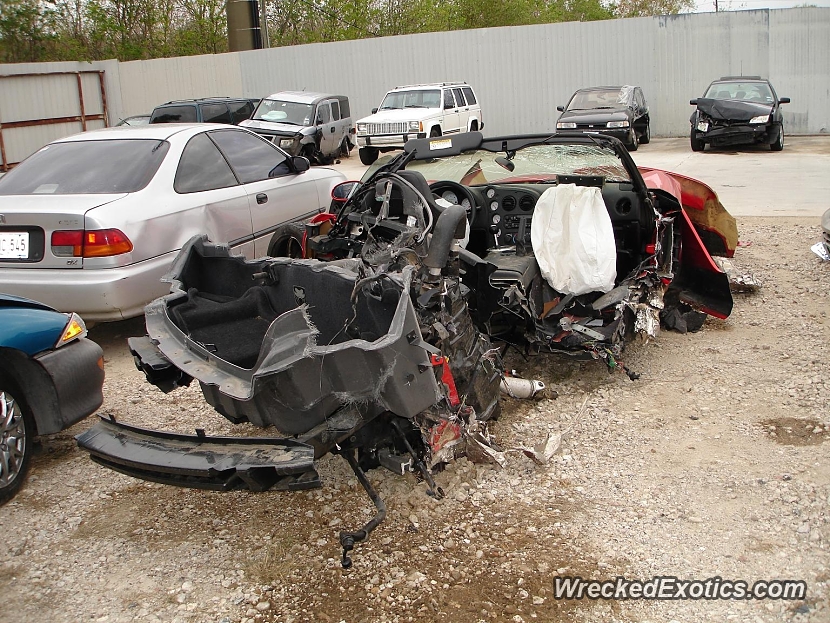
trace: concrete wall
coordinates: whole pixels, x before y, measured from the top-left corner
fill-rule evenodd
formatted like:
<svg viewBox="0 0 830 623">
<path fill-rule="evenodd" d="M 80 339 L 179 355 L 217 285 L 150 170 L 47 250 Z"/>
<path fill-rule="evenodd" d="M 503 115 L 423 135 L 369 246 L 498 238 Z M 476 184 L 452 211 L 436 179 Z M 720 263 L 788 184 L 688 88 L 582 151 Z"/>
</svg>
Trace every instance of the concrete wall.
<svg viewBox="0 0 830 623">
<path fill-rule="evenodd" d="M 700 96 L 711 80 L 724 75 L 755 74 L 770 78 L 780 96 L 791 97 L 792 103 L 783 108 L 788 134 L 830 132 L 830 8 L 798 8 L 680 15 L 582 23 L 578 22 L 413 35 L 289 47 L 216 55 L 124 62 L 0 65 L 0 73 L 74 70 L 79 67 L 105 69 L 111 124 L 128 115 L 148 113 L 155 105 L 173 99 L 219 95 L 264 96 L 280 90 L 315 90 L 349 95 L 354 118 L 367 115 L 391 86 L 423 82 L 465 80 L 474 86 L 483 106 L 486 134 L 553 131 L 559 104 L 565 104 L 574 90 L 584 86 L 634 84 L 642 86 L 652 114 L 652 133 L 656 136 L 688 135 L 689 99 Z M 15 121 L 4 110 L 0 99 L 0 121 Z M 13 95 L 24 101 L 32 95 L 22 91 Z"/>
<path fill-rule="evenodd" d="M 350 95 L 354 115 L 366 116 L 390 87 L 401 84 L 464 79 L 474 86 L 483 106 L 487 134 L 553 130 L 557 116 L 556 105 L 565 104 L 576 89 L 587 86 L 633 84 L 642 86 L 653 115 L 652 133 L 659 136 L 681 136 L 689 133 L 690 99 L 701 96 L 711 80 L 724 75 L 755 74 L 770 78 L 780 96 L 790 96 L 792 103 L 784 108 L 788 133 L 816 133 L 830 130 L 830 7 L 679 15 L 581 23 L 566 23 L 427 34 L 279 48 L 240 54 L 244 95 L 255 96 L 288 89 L 322 90 Z"/>
</svg>

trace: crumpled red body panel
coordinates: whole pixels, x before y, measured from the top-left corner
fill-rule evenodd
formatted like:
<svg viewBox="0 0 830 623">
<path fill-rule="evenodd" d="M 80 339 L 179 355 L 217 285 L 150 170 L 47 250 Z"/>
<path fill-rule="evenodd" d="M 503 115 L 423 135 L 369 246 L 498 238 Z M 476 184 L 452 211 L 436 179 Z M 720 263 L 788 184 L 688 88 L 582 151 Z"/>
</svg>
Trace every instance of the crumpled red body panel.
<svg viewBox="0 0 830 623">
<path fill-rule="evenodd" d="M 737 226 L 735 220 L 724 207 L 713 189 L 700 181 L 675 173 L 647 167 L 638 167 L 648 188 L 658 188 L 670 193 L 678 199 L 689 219 L 694 225 L 702 241 L 711 255 L 733 256 L 738 243 Z"/>
</svg>

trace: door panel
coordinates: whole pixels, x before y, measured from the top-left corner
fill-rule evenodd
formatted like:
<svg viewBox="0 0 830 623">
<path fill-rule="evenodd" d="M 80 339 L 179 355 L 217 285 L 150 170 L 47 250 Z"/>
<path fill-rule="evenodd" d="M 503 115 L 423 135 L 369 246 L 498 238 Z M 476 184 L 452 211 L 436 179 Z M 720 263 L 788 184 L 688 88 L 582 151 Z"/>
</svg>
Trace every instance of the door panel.
<svg viewBox="0 0 830 623">
<path fill-rule="evenodd" d="M 249 241 L 251 233 L 251 218 L 246 191 L 239 183 L 223 155 L 207 134 L 198 134 L 192 138 L 184 149 L 177 168 L 173 185 L 174 194 L 171 202 L 174 207 L 165 216 L 153 219 L 151 228 L 157 232 L 155 238 L 163 231 L 177 232 L 178 237 L 185 231 L 184 240 L 195 234 L 206 233 L 213 242 L 220 242 Z M 253 249 L 250 245 L 233 247 L 248 258 Z"/>
<path fill-rule="evenodd" d="M 444 89 L 443 94 L 443 107 L 444 105 L 443 116 L 444 120 L 443 127 L 443 134 L 457 133 L 459 129 L 459 110 L 456 104 L 453 96 L 452 89 Z"/>
<path fill-rule="evenodd" d="M 337 130 L 337 123 L 333 119 L 330 101 L 323 101 L 318 106 L 318 121 L 322 121 L 318 125 L 322 134 L 321 136 L 320 151 L 327 156 L 333 154 L 338 147 L 340 142 Z"/>
<path fill-rule="evenodd" d="M 469 112 L 470 108 L 466 103 L 461 88 L 454 88 L 453 91 L 455 97 L 456 105 L 458 106 L 459 114 L 459 120 L 458 122 L 460 131 L 465 132 L 469 127 Z"/>
<path fill-rule="evenodd" d="M 245 185 L 248 194 L 253 224 L 255 257 L 266 256 L 274 229 L 286 222 L 305 220 L 318 213 L 320 209 L 316 184 L 312 176 L 301 174 L 291 174 Z M 262 195 L 267 196 L 263 202 Z"/>
</svg>

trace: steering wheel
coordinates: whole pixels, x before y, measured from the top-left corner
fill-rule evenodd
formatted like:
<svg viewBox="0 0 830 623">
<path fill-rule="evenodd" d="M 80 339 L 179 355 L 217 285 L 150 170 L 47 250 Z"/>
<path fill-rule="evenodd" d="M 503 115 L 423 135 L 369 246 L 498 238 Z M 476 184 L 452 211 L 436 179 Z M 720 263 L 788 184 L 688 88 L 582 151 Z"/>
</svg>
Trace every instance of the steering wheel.
<svg viewBox="0 0 830 623">
<path fill-rule="evenodd" d="M 466 209 L 468 222 L 471 228 L 480 210 L 480 206 L 476 202 L 475 195 L 471 192 L 469 188 L 459 183 L 447 180 L 441 180 L 430 184 L 430 189 L 435 196 L 439 197 L 458 205 L 462 205 Z"/>
</svg>

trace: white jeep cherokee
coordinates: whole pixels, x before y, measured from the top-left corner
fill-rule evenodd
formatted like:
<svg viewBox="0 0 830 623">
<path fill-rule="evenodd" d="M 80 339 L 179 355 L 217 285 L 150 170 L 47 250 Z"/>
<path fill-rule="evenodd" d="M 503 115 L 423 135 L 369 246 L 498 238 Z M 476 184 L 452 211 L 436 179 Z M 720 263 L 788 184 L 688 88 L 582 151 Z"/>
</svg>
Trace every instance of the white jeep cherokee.
<svg viewBox="0 0 830 623">
<path fill-rule="evenodd" d="M 481 108 L 473 89 L 465 82 L 446 82 L 442 83 L 412 85 L 396 87 L 386 94 L 379 108 L 373 109 L 371 115 L 356 122 L 360 161 L 368 166 L 378 158 L 379 153 L 402 148 L 407 140 L 483 129 Z"/>
</svg>

